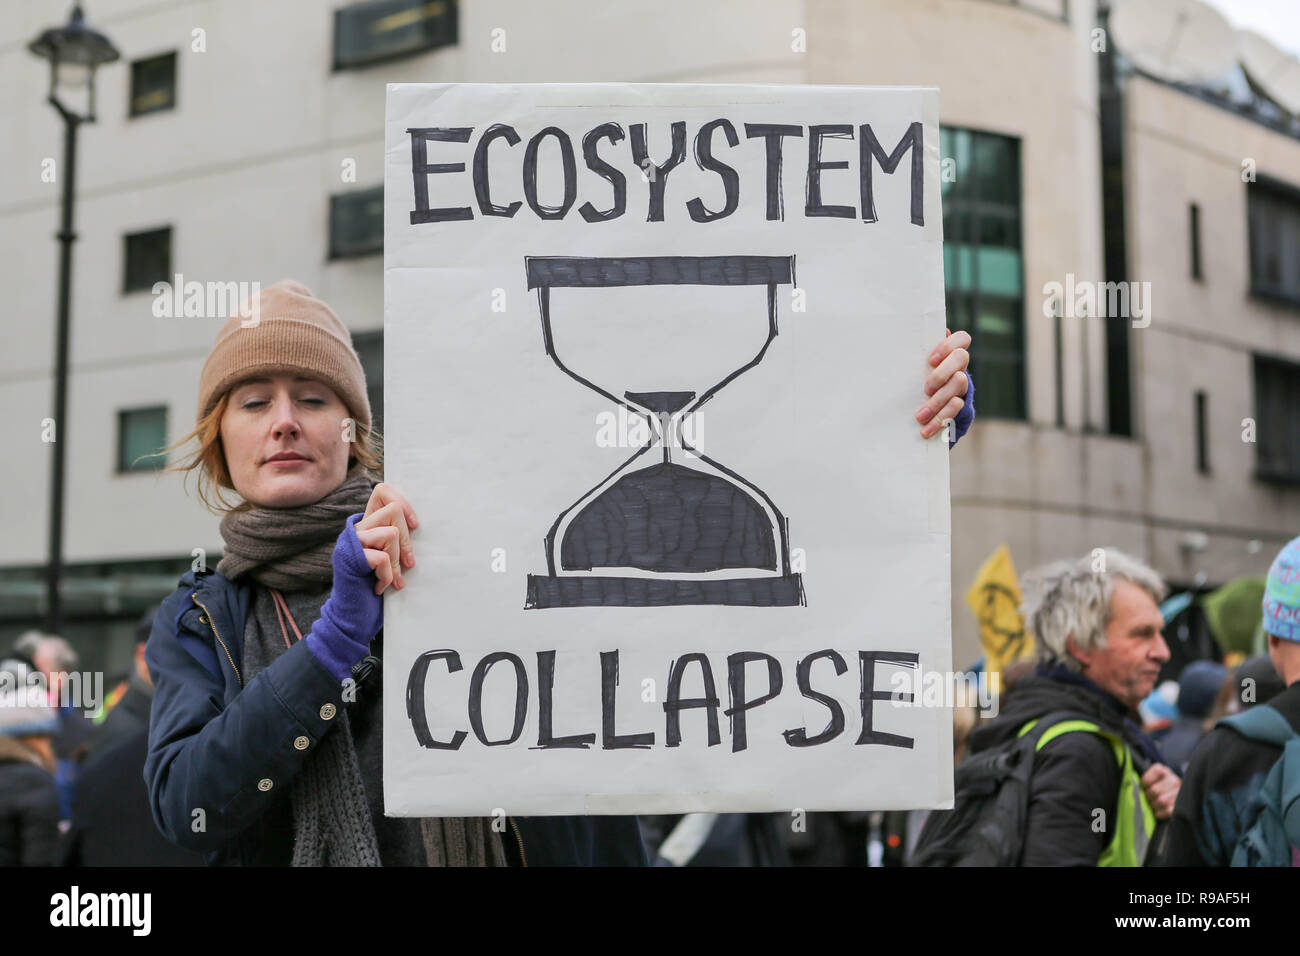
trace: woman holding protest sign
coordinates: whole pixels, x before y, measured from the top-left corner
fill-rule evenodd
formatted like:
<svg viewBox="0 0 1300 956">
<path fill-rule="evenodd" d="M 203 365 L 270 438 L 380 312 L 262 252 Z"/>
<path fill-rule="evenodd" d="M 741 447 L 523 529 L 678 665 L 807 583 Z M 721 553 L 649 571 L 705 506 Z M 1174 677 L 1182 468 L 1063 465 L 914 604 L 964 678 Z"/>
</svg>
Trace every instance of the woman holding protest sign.
<svg viewBox="0 0 1300 956">
<path fill-rule="evenodd" d="M 423 819 L 385 817 L 383 810 L 381 689 L 382 593 L 402 589 L 416 558 L 411 534 L 421 526 L 417 511 L 396 488 L 378 481 L 382 467 L 362 370 L 345 326 L 328 307 L 297 282 L 285 281 L 261 291 L 254 323 L 233 316 L 221 330 L 200 377 L 197 425 L 187 438 L 199 447 L 182 469 L 197 471 L 202 500 L 223 512 L 224 555 L 215 569 L 189 571 L 157 613 L 146 657 L 156 687 L 145 771 L 155 820 L 172 842 L 203 852 L 211 864 L 375 865 L 642 864 L 647 857 L 633 817 L 490 817 Z M 954 417 L 959 434 L 974 412 L 965 396 L 968 335 L 952 334 L 931 354 L 926 404 L 916 415 L 928 437 Z M 232 506 L 223 495 L 230 490 L 241 500 Z"/>
</svg>

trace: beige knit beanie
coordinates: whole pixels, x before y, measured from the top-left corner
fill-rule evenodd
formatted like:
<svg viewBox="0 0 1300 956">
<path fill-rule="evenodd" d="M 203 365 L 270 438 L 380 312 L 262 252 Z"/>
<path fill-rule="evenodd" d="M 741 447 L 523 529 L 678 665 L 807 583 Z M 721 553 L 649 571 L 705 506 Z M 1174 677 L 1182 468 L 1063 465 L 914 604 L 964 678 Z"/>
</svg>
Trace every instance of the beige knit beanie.
<svg viewBox="0 0 1300 956">
<path fill-rule="evenodd" d="M 198 416 L 200 420 L 212 410 L 222 395 L 237 383 L 248 378 L 283 373 L 298 374 L 319 379 L 335 390 L 359 426 L 370 427 L 371 415 L 363 370 L 345 325 L 324 302 L 314 297 L 306 287 L 295 280 L 282 280 L 260 292 L 255 311 L 247 307 L 224 324 L 204 365 L 199 384 Z"/>
</svg>

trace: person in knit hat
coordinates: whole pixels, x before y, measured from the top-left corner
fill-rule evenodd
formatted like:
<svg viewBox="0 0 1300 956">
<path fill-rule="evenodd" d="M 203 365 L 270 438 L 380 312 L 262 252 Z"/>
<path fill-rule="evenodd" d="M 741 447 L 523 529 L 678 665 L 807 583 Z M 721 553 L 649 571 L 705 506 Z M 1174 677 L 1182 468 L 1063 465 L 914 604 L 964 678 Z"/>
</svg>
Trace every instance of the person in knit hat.
<svg viewBox="0 0 1300 956">
<path fill-rule="evenodd" d="M 1191 755 L 1209 728 L 1207 724 L 1219 694 L 1228 676 L 1228 669 L 1218 662 L 1202 660 L 1188 664 L 1179 676 L 1176 714 L 1169 732 L 1159 740 L 1160 750 L 1170 765 L 1181 771 L 1185 770 Z"/>
<path fill-rule="evenodd" d="M 1173 866 L 1229 866 L 1238 840 L 1254 821 L 1253 799 L 1281 752 L 1281 747 L 1245 737 L 1229 725 L 1220 724 L 1207 734 L 1194 751 L 1183 782 L 1162 861 Z M 1296 733 L 1300 733 L 1300 536 L 1287 543 L 1275 558 L 1268 573 L 1263 602 L 1263 628 L 1268 637 L 1269 656 L 1287 689 L 1257 707 L 1276 710 Z M 1254 688 L 1243 688 L 1248 695 Z"/>
<path fill-rule="evenodd" d="M 373 431 L 364 373 L 344 323 L 302 284 L 288 279 L 273 285 L 221 328 L 199 376 L 195 429 L 181 442 L 198 446 L 177 468 L 197 476 L 201 500 L 220 513 L 224 553 L 216 568 L 189 572 L 157 612 L 145 655 L 155 689 L 144 770 L 154 822 L 172 843 L 201 852 L 208 864 L 486 866 L 510 863 L 643 863 L 645 857 L 634 817 L 519 819 L 504 830 L 489 817 L 421 819 L 385 816 L 382 784 L 382 593 L 405 586 L 404 573 L 416 564 L 411 533 L 421 525 L 412 504 L 381 477 L 379 438 Z"/>
<path fill-rule="evenodd" d="M 200 499 L 220 513 L 224 552 L 216 568 L 187 572 L 156 614 L 145 657 L 155 688 L 144 772 L 154 820 L 169 841 L 203 853 L 209 865 L 646 865 L 648 861 L 635 816 L 415 819 L 385 816 L 383 799 L 382 642 L 382 593 L 401 589 L 416 560 L 413 538 L 421 523 L 410 501 L 381 478 L 380 442 L 373 430 L 363 371 L 344 323 L 301 283 L 285 280 L 269 287 L 221 328 L 199 377 L 195 427 L 181 444 L 195 443 L 194 453 L 175 467 L 197 476 Z M 918 425 L 928 438 L 950 419 L 969 423 L 967 332 L 956 332 L 931 353 Z"/>
<path fill-rule="evenodd" d="M 31 674 L 14 671 L 0 672 L 0 866 L 51 866 L 58 860 L 59 822 L 58 796 L 53 775 L 55 763 L 52 740 L 59 728 L 58 714 L 50 704 L 43 684 L 29 679 Z"/>
</svg>

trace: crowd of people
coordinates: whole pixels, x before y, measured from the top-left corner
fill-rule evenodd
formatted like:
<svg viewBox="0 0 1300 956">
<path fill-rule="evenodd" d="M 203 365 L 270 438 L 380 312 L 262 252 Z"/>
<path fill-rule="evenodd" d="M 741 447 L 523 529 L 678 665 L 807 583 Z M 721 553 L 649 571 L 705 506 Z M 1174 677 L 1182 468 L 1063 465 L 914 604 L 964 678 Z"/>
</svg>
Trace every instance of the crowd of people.
<svg viewBox="0 0 1300 956">
<path fill-rule="evenodd" d="M 648 846 L 657 865 L 876 865 L 1171 866 L 1292 865 L 1300 862 L 1298 819 L 1286 819 L 1285 811 L 1298 794 L 1286 791 L 1284 755 L 1289 740 L 1300 739 L 1300 541 L 1297 537 L 1276 556 L 1266 581 L 1261 617 L 1269 653 L 1248 658 L 1231 668 L 1216 659 L 1192 660 L 1172 678 L 1164 671 L 1171 658 L 1160 607 L 1166 588 L 1156 571 L 1115 549 L 1038 569 L 1027 576 L 1024 615 L 1039 649 L 1034 659 L 1015 662 L 1002 671 L 997 706 L 982 711 L 969 682 L 955 683 L 953 723 L 956 805 L 951 811 L 813 813 L 800 816 L 737 814 L 642 818 Z"/>
<path fill-rule="evenodd" d="M 1284 834 L 1246 836 L 1268 812 L 1267 779 L 1300 725 L 1300 544 L 1299 537 L 1278 554 L 1267 580 L 1262 618 L 1270 650 L 1230 668 L 1218 660 L 1193 660 L 1173 679 L 1155 686 L 1170 655 L 1158 606 L 1165 589 L 1156 572 L 1121 552 L 1109 551 L 1101 571 L 1095 556 L 1034 571 L 1027 577 L 1025 613 L 1040 650 L 1035 660 L 1015 662 L 1002 672 L 997 707 L 982 711 L 974 694 L 963 700 L 959 682 L 952 719 L 958 806 L 952 811 L 660 815 L 637 817 L 634 835 L 618 831 L 628 818 L 609 818 L 605 833 L 586 833 L 588 862 L 674 866 L 885 866 L 1007 862 L 983 858 L 975 830 L 995 815 L 962 788 L 979 773 L 981 758 L 995 757 L 1028 737 L 1034 745 L 1017 838 L 1007 845 L 1019 865 L 1226 866 L 1282 852 L 1288 864 L 1296 850 Z M 21 692 L 0 709 L 0 866 L 187 866 L 204 864 L 204 855 L 167 838 L 155 820 L 145 776 L 155 686 L 144 653 L 155 620 L 152 610 L 139 622 L 133 658 L 90 715 L 61 693 L 62 680 L 79 665 L 76 653 L 63 638 L 30 631 L 0 658 L 0 686 Z M 1253 732 L 1240 715 L 1272 710 L 1274 730 Z M 291 813 L 280 840 L 291 861 L 295 843 Z M 577 845 L 582 834 L 569 832 L 569 844 L 552 835 L 550 851 Z M 616 837 L 607 859 L 596 850 L 601 837 Z"/>
<path fill-rule="evenodd" d="M 344 323 L 303 285 L 286 280 L 261 292 L 258 323 L 249 327 L 234 316 L 221 331 L 201 373 L 195 427 L 177 446 L 193 446 L 176 469 L 195 475 L 201 500 L 220 513 L 224 551 L 215 569 L 194 569 L 141 625 L 132 663 L 91 716 L 59 691 L 78 661 L 68 642 L 54 635 L 25 634 L 0 664 L 0 682 L 13 692 L 0 708 L 0 864 L 9 865 L 878 865 L 1219 865 L 1292 861 L 1279 759 L 1300 721 L 1300 538 L 1279 554 L 1269 574 L 1263 608 L 1270 655 L 1230 672 L 1213 660 L 1185 666 L 1162 725 L 1144 707 L 1170 657 L 1159 606 L 1165 587 L 1156 571 L 1117 550 L 1044 568 L 1029 576 L 1024 613 L 1040 659 L 1006 670 L 996 718 L 959 703 L 954 710 L 955 807 L 952 811 L 512 817 L 506 829 L 485 818 L 394 818 L 383 814 L 382 593 L 401 588 L 416 559 L 411 533 L 420 523 L 411 502 L 384 481 L 363 371 Z M 966 332 L 949 333 L 930 353 L 915 425 L 927 439 L 951 423 L 948 440 L 955 444 L 975 417 Z"/>
</svg>

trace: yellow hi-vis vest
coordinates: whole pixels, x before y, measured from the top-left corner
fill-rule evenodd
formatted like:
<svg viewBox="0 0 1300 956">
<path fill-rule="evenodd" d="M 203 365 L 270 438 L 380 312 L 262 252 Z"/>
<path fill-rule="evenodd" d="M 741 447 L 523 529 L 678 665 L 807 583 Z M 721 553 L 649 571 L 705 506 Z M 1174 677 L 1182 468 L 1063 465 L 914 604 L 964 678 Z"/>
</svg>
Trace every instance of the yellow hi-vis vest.
<svg viewBox="0 0 1300 956">
<path fill-rule="evenodd" d="M 1067 720 L 1052 726 L 1040 737 L 1036 745 L 1035 753 L 1061 734 L 1080 731 L 1094 733 L 1109 740 L 1121 772 L 1121 778 L 1112 839 L 1100 856 L 1097 865 L 1104 867 L 1134 867 L 1142 865 L 1155 827 L 1154 812 L 1144 792 L 1128 746 L 1117 736 L 1101 729 L 1097 724 L 1084 720 Z M 1024 736 L 1037 722 L 1037 718 L 1023 726 L 1017 736 Z"/>
</svg>

